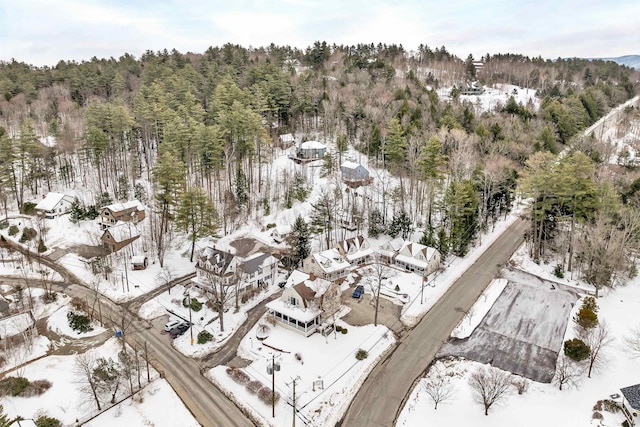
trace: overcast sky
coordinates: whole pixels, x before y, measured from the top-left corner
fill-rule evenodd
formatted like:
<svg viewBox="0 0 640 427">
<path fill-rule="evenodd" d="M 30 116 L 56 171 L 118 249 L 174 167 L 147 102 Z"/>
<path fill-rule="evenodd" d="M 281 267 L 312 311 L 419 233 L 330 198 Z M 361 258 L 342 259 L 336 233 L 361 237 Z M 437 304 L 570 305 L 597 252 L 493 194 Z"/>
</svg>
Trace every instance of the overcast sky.
<svg viewBox="0 0 640 427">
<path fill-rule="evenodd" d="M 87 60 L 93 56 L 117 58 L 126 52 L 138 57 L 146 50 L 176 49 L 182 52 L 203 52 L 208 46 L 219 46 L 228 42 L 245 46 L 288 45 L 305 48 L 317 40 L 340 44 L 373 43 L 401 44 L 408 50 L 414 50 L 422 43 L 434 48 L 444 45 L 448 51 L 464 59 L 471 53 L 476 59 L 487 53 L 519 53 L 533 57 L 540 55 L 544 58 L 571 57 L 611 57 L 640 53 L 640 0 L 482 0 L 388 0 L 184 0 L 0 0 L 0 60 L 15 59 L 37 65 L 55 65 L 60 59 Z"/>
</svg>

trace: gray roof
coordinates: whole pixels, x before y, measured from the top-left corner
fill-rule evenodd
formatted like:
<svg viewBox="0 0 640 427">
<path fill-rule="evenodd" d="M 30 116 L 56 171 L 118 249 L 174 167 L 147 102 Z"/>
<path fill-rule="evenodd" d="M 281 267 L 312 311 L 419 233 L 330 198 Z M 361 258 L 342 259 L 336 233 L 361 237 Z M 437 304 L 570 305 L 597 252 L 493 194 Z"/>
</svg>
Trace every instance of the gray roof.
<svg viewBox="0 0 640 427">
<path fill-rule="evenodd" d="M 622 392 L 625 398 L 631 407 L 636 410 L 640 410 L 640 383 L 635 385 L 629 386 L 621 389 L 621 393 Z"/>
<path fill-rule="evenodd" d="M 241 267 L 244 272 L 248 274 L 254 274 L 262 264 L 266 258 L 267 258 L 271 255 L 267 253 L 263 253 L 253 257 L 249 259 L 245 260 Z"/>
</svg>

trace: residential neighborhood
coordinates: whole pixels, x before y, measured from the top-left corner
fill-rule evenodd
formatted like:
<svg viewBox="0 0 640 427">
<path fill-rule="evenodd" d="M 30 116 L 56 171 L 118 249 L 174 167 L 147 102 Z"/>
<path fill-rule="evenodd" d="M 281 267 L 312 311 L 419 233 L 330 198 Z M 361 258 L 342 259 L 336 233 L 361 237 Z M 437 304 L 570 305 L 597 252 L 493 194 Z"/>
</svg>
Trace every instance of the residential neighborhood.
<svg viewBox="0 0 640 427">
<path fill-rule="evenodd" d="M 60 50 L 44 39 L 75 33 L 66 49 L 82 48 L 83 56 L 58 57 L 46 66 L 0 55 L 0 329 L 0 427 L 215 426 L 401 427 L 470 425 L 482 427 L 631 426 L 640 424 L 640 280 L 637 255 L 640 248 L 640 73 L 630 58 L 583 56 L 571 49 L 547 58 L 529 51 L 536 40 L 522 46 L 524 53 L 462 52 L 459 44 L 478 42 L 461 36 L 449 46 L 395 43 L 384 32 L 422 34 L 421 10 L 403 3 L 355 10 L 352 4 L 290 4 L 250 2 L 242 5 L 162 5 L 149 9 L 134 1 L 124 5 L 65 2 L 38 26 L 29 17 L 43 16 L 34 5 L 7 4 L 11 28 L 6 46 L 12 48 L 15 29 L 24 32 L 23 50 L 44 56 Z M 346 13 L 360 12 L 349 33 L 379 32 L 383 41 L 369 44 L 340 37 L 307 45 L 276 44 L 312 27 L 325 34 Z M 285 39 L 241 45 L 269 25 Z M 458 34 L 482 34 L 465 10 L 451 25 L 471 28 Z M 236 33 L 239 25 L 248 37 L 206 47 L 208 39 Z M 203 20 L 211 27 L 198 45 L 186 44 Z M 115 45 L 139 49 L 130 54 L 112 50 Z M 114 43 L 119 32 L 128 41 Z M 508 9 L 509 22 L 519 22 Z"/>
</svg>

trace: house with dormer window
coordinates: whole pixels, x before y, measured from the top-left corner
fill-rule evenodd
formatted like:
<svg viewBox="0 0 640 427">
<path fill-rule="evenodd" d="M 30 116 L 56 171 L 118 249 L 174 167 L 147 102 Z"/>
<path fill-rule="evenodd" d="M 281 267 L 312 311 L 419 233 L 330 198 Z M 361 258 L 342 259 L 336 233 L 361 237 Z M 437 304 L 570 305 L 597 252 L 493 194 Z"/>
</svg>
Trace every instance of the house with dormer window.
<svg viewBox="0 0 640 427">
<path fill-rule="evenodd" d="M 303 261 L 302 270 L 306 273 L 311 274 L 329 281 L 333 281 L 342 279 L 348 275 L 351 265 L 343 255 L 336 248 L 332 248 L 319 253 L 312 254 Z"/>
<path fill-rule="evenodd" d="M 394 261 L 396 265 L 409 271 L 424 275 L 430 274 L 438 269 L 440 264 L 441 258 L 440 254 L 436 249 L 412 242 L 406 240 L 395 256 Z"/>
<path fill-rule="evenodd" d="M 341 290 L 338 284 L 295 269 L 287 280 L 282 294 L 279 299 L 269 302 L 266 306 L 268 315 L 274 320 L 276 324 L 299 333 L 305 336 L 309 336 L 317 331 L 319 327 L 338 311 L 340 307 Z"/>
<path fill-rule="evenodd" d="M 240 275 L 239 267 L 240 259 L 233 254 L 213 247 L 207 247 L 201 253 L 196 262 L 196 277 L 191 280 L 196 286 L 206 291 L 210 290 L 211 287 L 236 285 Z"/>
<path fill-rule="evenodd" d="M 372 261 L 374 253 L 367 238 L 361 235 L 355 237 L 343 240 L 336 245 L 336 248 L 345 259 L 353 266 L 361 265 Z"/>
</svg>

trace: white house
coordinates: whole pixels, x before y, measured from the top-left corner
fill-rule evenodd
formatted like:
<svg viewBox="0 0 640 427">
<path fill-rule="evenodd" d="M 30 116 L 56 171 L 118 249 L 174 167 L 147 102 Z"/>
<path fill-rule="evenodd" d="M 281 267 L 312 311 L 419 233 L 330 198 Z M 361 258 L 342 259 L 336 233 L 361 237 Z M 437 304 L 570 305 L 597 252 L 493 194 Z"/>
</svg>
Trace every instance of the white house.
<svg viewBox="0 0 640 427">
<path fill-rule="evenodd" d="M 297 332 L 305 336 L 309 336 L 318 330 L 320 326 L 339 310 L 341 293 L 340 286 L 334 283 L 294 269 L 287 281 L 283 293 L 279 299 L 267 303 L 266 308 L 269 315 L 278 325 Z"/>
<path fill-rule="evenodd" d="M 52 219 L 61 215 L 68 213 L 70 209 L 74 199 L 72 196 L 60 193 L 50 192 L 35 206 L 36 213 L 50 219 Z"/>
<path fill-rule="evenodd" d="M 270 254 L 258 252 L 244 259 L 240 265 L 240 269 L 242 270 L 243 289 L 251 289 L 263 286 L 267 286 L 273 284 L 277 275 L 277 268 L 278 260 Z"/>
<path fill-rule="evenodd" d="M 209 287 L 221 285 L 222 286 L 230 286 L 236 284 L 242 272 L 239 270 L 240 258 L 228 252 L 212 247 L 206 247 L 195 263 L 196 277 L 192 279 L 195 285 L 205 290 Z"/>
<path fill-rule="evenodd" d="M 342 256 L 346 258 L 350 265 L 354 266 L 363 264 L 371 261 L 373 257 L 374 252 L 365 236 L 360 235 L 355 237 L 347 239 L 337 243 L 336 247 Z"/>
<path fill-rule="evenodd" d="M 405 243 L 403 239 L 399 237 L 397 237 L 381 244 L 379 248 L 378 253 L 380 254 L 381 260 L 390 264 L 394 264 L 395 257 Z"/>
<path fill-rule="evenodd" d="M 436 249 L 412 242 L 406 241 L 395 256 L 395 264 L 407 270 L 421 274 L 427 275 L 437 270 L 440 264 L 441 258 L 440 254 Z"/>
<path fill-rule="evenodd" d="M 284 225 L 280 225 L 273 228 L 270 234 L 275 243 L 280 243 L 284 242 L 288 235 L 290 234 L 292 230 L 291 226 Z"/>
<path fill-rule="evenodd" d="M 302 271 L 320 277 L 327 280 L 337 280 L 346 277 L 351 266 L 351 264 L 340 253 L 336 248 L 332 248 L 319 253 L 312 254 L 303 261 Z"/>
</svg>

